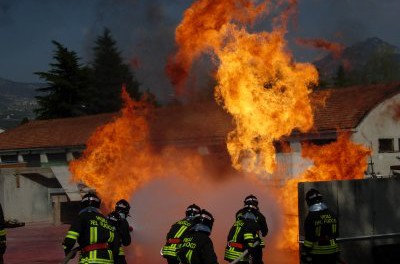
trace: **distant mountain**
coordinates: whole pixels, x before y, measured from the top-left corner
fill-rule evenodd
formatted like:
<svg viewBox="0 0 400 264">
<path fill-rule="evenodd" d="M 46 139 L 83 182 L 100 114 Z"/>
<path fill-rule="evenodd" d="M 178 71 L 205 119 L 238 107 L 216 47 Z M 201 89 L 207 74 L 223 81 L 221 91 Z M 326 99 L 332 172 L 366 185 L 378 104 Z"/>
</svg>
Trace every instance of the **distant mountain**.
<svg viewBox="0 0 400 264">
<path fill-rule="evenodd" d="M 332 80 L 336 75 L 340 66 L 342 66 L 352 82 L 379 82 L 379 80 L 385 81 L 385 79 L 391 79 L 400 80 L 400 50 L 399 48 L 376 37 L 373 37 L 361 42 L 356 43 L 351 46 L 344 49 L 340 57 L 336 58 L 331 54 L 328 55 L 321 59 L 314 62 L 314 65 L 319 69 L 321 78 L 325 80 Z"/>
<path fill-rule="evenodd" d="M 11 81 L 6 79 L 0 78 L 0 128 L 8 129 L 16 126 L 21 123 L 24 118 L 32 119 L 35 117 L 33 109 L 37 108 L 37 103 L 35 97 L 36 93 L 36 89 L 44 86 L 44 84 L 36 83 L 24 83 Z"/>
</svg>

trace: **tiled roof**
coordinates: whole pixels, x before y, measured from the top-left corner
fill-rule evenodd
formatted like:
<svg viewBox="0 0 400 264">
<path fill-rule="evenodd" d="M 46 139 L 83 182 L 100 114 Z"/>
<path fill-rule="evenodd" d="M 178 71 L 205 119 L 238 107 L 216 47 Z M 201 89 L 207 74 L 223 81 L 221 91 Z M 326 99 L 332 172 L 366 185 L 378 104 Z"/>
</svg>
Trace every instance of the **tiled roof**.
<svg viewBox="0 0 400 264">
<path fill-rule="evenodd" d="M 43 148 L 50 148 L 78 146 L 83 146 L 94 130 L 97 127 L 107 122 L 112 119 L 113 114 L 101 114 L 99 115 L 85 116 L 72 118 L 68 118 L 44 120 L 38 120 L 30 121 L 15 128 L 6 131 L 0 134 L 0 150 L 26 149 Z"/>
<path fill-rule="evenodd" d="M 380 85 L 358 86 L 325 90 L 323 91 L 314 93 L 314 98 L 324 94 L 328 94 L 328 96 L 324 106 L 317 103 L 313 103 L 314 109 L 314 126 L 317 131 L 344 129 L 351 129 L 356 128 L 366 115 L 376 106 L 380 103 L 400 92 L 400 83 L 395 83 L 388 85 Z"/>
<path fill-rule="evenodd" d="M 224 139 L 233 126 L 231 117 L 219 106 L 213 102 L 208 103 L 158 108 L 155 112 L 155 116 L 150 123 L 151 138 L 154 142 L 162 144 L 183 144 L 197 141 L 208 142 L 219 141 Z M 98 127 L 110 121 L 116 113 L 80 117 L 48 120 L 35 120 L 0 134 L 0 150 L 7 150 L 61 147 L 84 146 L 91 133 Z M 319 98 L 326 93 L 330 93 L 323 106 L 313 101 L 316 130 L 320 131 L 355 128 L 369 112 L 378 104 L 400 92 L 400 84 L 393 84 L 389 85 L 380 85 L 360 86 L 327 90 L 313 93 L 313 98 Z"/>
</svg>

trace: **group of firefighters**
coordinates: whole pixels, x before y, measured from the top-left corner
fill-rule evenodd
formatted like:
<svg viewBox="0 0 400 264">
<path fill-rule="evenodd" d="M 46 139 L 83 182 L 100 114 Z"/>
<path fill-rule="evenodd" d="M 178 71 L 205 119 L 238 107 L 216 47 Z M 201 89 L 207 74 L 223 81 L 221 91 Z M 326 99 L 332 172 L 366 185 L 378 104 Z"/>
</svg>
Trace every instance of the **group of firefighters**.
<svg viewBox="0 0 400 264">
<path fill-rule="evenodd" d="M 131 229 L 127 220 L 130 210 L 130 205 L 126 200 L 122 199 L 115 204 L 115 210 L 108 215 L 103 215 L 99 210 L 101 201 L 95 193 L 90 192 L 84 195 L 81 201 L 81 209 L 76 220 L 72 224 L 63 242 L 66 257 L 64 263 L 73 258 L 79 250 L 79 264 L 127 264 L 123 247 L 131 244 Z M 166 242 L 161 250 L 161 254 L 169 264 L 219 264 L 210 236 L 215 218 L 211 213 L 195 204 L 187 206 L 185 217 L 172 225 L 166 236 Z M 312 189 L 306 193 L 306 200 L 309 210 L 304 226 L 305 238 L 301 252 L 301 259 L 302 263 L 319 264 L 333 264 L 337 262 L 339 254 L 339 249 L 336 239 L 338 235 L 338 219 L 328 208 L 318 190 Z M 230 264 L 241 263 L 263 264 L 262 251 L 265 246 L 263 239 L 268 233 L 268 228 L 265 217 L 260 211 L 258 205 L 258 199 L 253 195 L 249 195 L 244 200 L 244 206 L 236 213 L 234 222 L 228 234 L 224 258 Z M 0 204 L 0 264 L 3 264 L 3 255 L 6 249 L 6 236 L 3 212 Z"/>
<path fill-rule="evenodd" d="M 166 237 L 166 243 L 162 249 L 162 256 L 167 259 L 168 264 L 177 264 L 181 263 L 188 264 L 216 264 L 218 263 L 211 239 L 209 238 L 213 225 L 214 219 L 211 213 L 195 204 L 192 204 L 186 208 L 186 217 L 178 221 L 172 225 Z M 228 241 L 225 250 L 224 259 L 231 263 L 245 263 L 262 264 L 262 249 L 265 245 L 262 237 L 266 236 L 268 232 L 268 227 L 264 215 L 259 211 L 257 198 L 253 195 L 248 195 L 244 201 L 244 207 L 237 212 L 235 217 L 235 221 L 228 234 Z"/>
</svg>

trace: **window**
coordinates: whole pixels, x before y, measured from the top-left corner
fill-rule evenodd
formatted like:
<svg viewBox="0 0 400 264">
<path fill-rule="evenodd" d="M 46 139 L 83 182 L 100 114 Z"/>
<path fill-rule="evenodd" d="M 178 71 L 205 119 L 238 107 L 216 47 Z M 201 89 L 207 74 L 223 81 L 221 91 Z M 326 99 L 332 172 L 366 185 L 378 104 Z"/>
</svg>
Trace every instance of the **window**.
<svg viewBox="0 0 400 264">
<path fill-rule="evenodd" d="M 18 163 L 18 159 L 17 155 L 2 155 L 1 158 L 2 162 L 5 163 Z"/>
<path fill-rule="evenodd" d="M 388 152 L 394 152 L 394 139 L 392 138 L 383 138 L 378 140 L 379 146 L 379 153 Z"/>
<path fill-rule="evenodd" d="M 40 167 L 40 155 L 38 154 L 27 154 L 29 155 L 24 155 L 24 159 L 27 163 L 27 166 L 32 167 Z"/>
<path fill-rule="evenodd" d="M 48 161 L 51 163 L 57 163 L 62 162 L 60 163 L 65 163 L 67 162 L 66 157 L 66 153 L 47 153 Z"/>
</svg>

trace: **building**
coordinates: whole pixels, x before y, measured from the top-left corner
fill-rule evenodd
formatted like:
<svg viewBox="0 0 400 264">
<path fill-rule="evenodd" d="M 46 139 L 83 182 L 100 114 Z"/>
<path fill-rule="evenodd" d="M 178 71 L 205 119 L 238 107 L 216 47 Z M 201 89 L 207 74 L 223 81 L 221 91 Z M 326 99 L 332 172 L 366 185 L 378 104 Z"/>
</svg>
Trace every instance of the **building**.
<svg viewBox="0 0 400 264">
<path fill-rule="evenodd" d="M 88 139 L 96 128 L 112 120 L 118 114 L 101 114 L 98 115 L 49 120 L 35 120 L 0 134 L 0 199 L 6 216 L 27 222 L 52 221 L 57 224 L 63 221 L 63 207 L 68 206 L 71 202 L 80 200 L 81 185 L 69 182 L 70 176 L 67 162 L 80 156 Z M 400 162 L 397 158 L 400 151 L 400 84 L 349 87 L 315 92 L 313 98 L 328 95 L 324 105 L 314 103 L 315 130 L 306 134 L 294 133 L 285 139 L 290 145 L 292 153 L 277 152 L 277 161 L 286 164 L 304 163 L 301 156 L 301 143 L 306 140 L 318 144 L 328 143 L 336 139 L 338 129 L 352 132 L 352 140 L 371 147 L 373 151 L 371 158 L 375 174 L 387 177 L 396 173 L 396 167 Z M 159 108 L 150 123 L 150 139 L 157 146 L 173 145 L 180 147 L 196 148 L 199 154 L 217 171 L 232 170 L 225 145 L 225 139 L 228 132 L 232 130 L 233 126 L 230 116 L 214 103 L 206 103 L 187 106 L 178 106 Z M 285 171 L 279 171 L 274 175 L 266 176 L 271 180 L 281 180 L 295 176 L 301 172 L 301 168 L 287 165 Z M 372 165 L 368 174 L 372 173 Z"/>
</svg>

